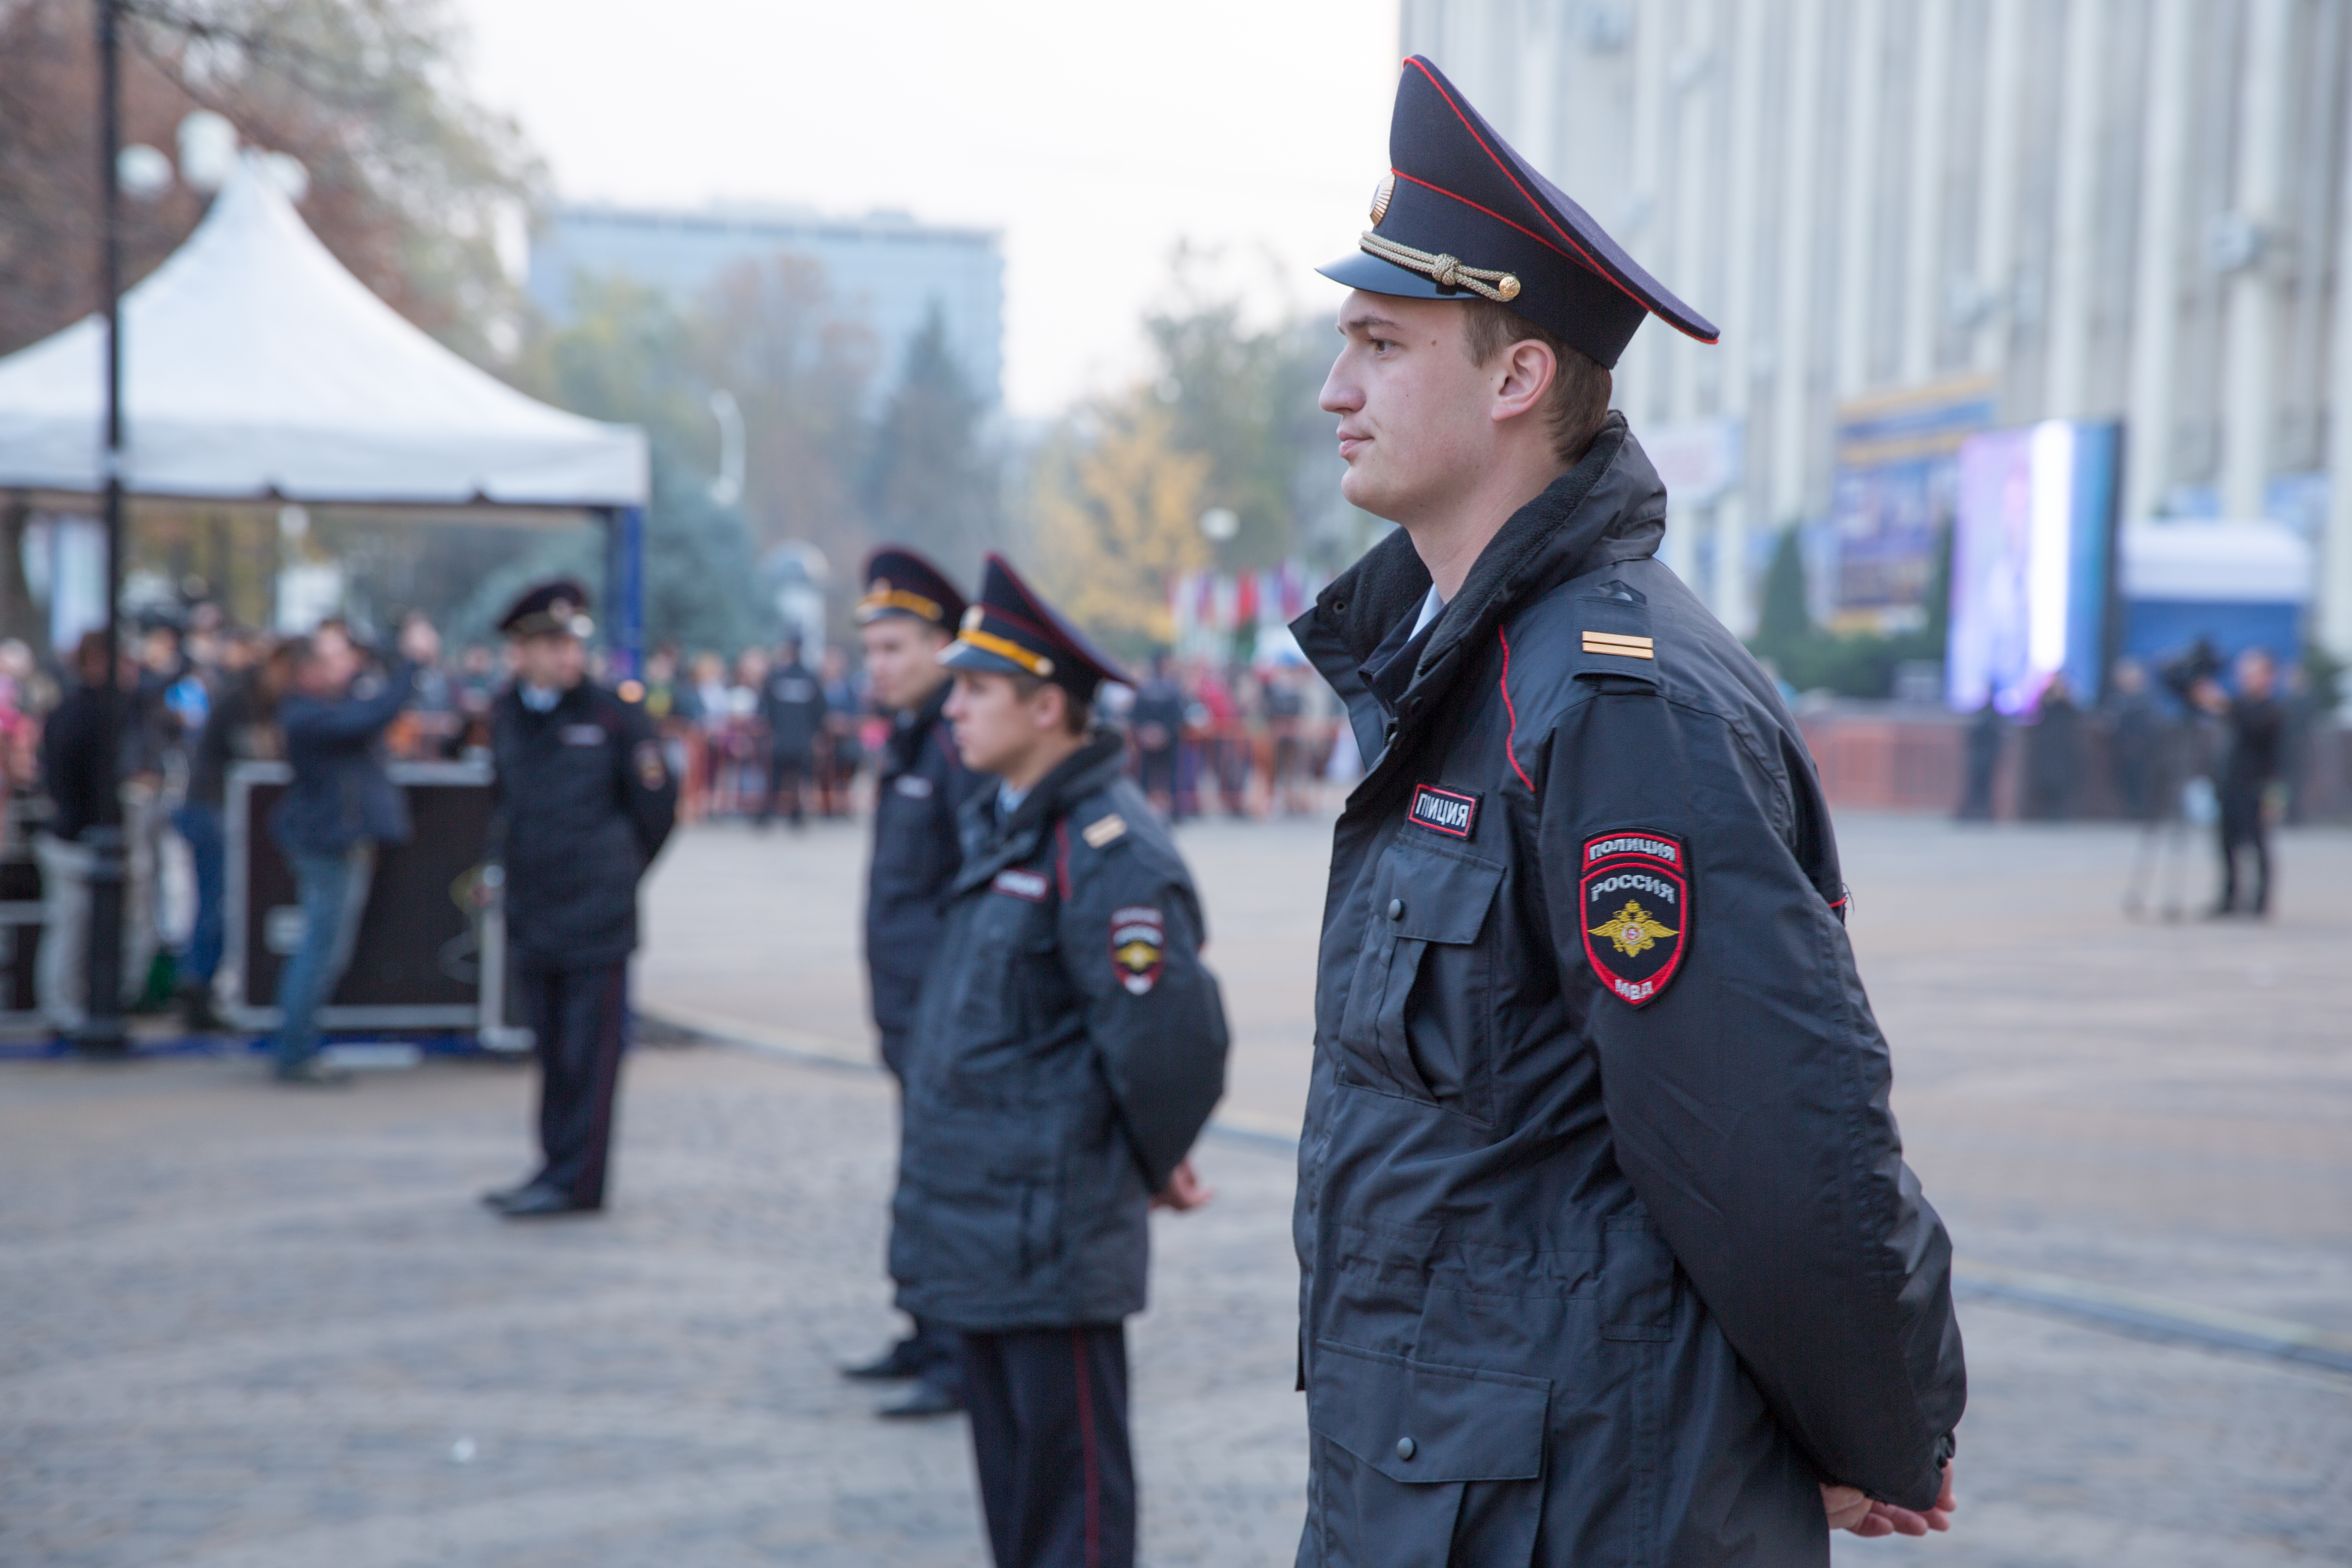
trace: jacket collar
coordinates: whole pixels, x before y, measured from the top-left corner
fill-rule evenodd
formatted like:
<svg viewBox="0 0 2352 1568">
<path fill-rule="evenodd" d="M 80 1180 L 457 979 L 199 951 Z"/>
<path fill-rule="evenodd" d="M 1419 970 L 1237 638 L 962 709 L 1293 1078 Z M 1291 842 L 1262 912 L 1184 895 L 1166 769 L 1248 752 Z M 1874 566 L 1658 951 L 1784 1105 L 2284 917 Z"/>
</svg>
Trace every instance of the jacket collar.
<svg viewBox="0 0 2352 1568">
<path fill-rule="evenodd" d="M 1654 555 L 1664 531 L 1665 489 L 1619 412 L 1612 411 L 1583 458 L 1512 516 L 1481 553 L 1461 588 L 1423 637 L 1410 677 L 1387 702 L 1367 683 L 1362 667 L 1402 619 L 1415 612 L 1432 578 L 1402 528 L 1391 533 L 1330 584 L 1290 627 L 1305 652 L 1346 704 L 1370 777 L 1391 756 L 1405 753 L 1508 614 L 1559 584 L 1610 563 Z"/>
<path fill-rule="evenodd" d="M 885 745 L 892 773 L 907 772 L 915 765 L 925 740 L 942 721 L 944 705 L 951 693 L 952 682 L 942 680 L 917 709 L 906 712 L 902 722 L 895 723 Z"/>
<path fill-rule="evenodd" d="M 1076 801 L 1108 785 L 1119 776 L 1125 766 L 1125 738 L 1113 729 L 1097 728 L 1077 748 L 1033 788 L 1008 818 L 998 817 L 996 790 L 981 790 L 962 807 L 966 862 L 954 885 L 957 894 L 987 880 L 1000 869 L 1033 854 L 1048 826 L 1061 818 Z"/>
</svg>

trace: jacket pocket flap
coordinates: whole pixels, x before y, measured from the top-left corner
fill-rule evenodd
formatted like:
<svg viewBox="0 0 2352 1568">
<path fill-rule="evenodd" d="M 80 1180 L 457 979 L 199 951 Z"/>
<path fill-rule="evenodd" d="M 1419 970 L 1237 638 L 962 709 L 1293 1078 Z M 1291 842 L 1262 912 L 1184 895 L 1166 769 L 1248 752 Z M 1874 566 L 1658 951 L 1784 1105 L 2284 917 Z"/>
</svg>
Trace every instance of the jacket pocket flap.
<svg viewBox="0 0 2352 1568">
<path fill-rule="evenodd" d="M 1541 1475 L 1549 1385 L 1546 1380 L 1492 1371 L 1445 1366 L 1349 1347 L 1319 1340 L 1307 1393 L 1310 1428 L 1393 1481 L 1417 1483 L 1531 1479 Z"/>
<path fill-rule="evenodd" d="M 1403 939 L 1450 944 L 1475 943 L 1503 877 L 1503 868 L 1491 862 L 1422 847 L 1400 856 L 1391 887 L 1402 910 L 1397 918 L 1397 934 Z"/>
</svg>

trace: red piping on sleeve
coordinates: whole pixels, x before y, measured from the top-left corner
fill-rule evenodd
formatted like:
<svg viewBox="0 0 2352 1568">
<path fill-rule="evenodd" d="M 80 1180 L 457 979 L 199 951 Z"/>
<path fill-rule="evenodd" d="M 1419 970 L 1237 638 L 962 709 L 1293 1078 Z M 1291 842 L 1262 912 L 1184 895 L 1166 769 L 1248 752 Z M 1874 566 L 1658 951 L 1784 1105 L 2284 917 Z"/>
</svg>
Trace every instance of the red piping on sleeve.
<svg viewBox="0 0 2352 1568">
<path fill-rule="evenodd" d="M 1507 686 L 1509 649 L 1507 635 L 1498 625 L 1497 632 L 1502 649 L 1502 672 L 1498 685 L 1508 717 L 1508 728 L 1507 735 L 1507 755 L 1523 784 L 1533 794 L 1533 784 L 1516 755 L 1516 711 Z"/>
</svg>

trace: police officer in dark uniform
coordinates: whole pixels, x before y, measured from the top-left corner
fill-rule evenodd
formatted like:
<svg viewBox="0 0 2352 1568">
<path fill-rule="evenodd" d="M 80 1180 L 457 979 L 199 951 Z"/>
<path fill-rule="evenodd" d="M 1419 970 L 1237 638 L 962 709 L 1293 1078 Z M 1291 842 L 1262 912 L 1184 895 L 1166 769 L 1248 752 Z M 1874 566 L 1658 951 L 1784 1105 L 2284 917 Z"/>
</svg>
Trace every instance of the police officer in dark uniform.
<svg viewBox="0 0 2352 1568">
<path fill-rule="evenodd" d="M 768 731 L 769 766 L 764 795 L 754 822 L 762 828 L 772 822 L 778 795 L 786 793 L 788 822 L 796 829 L 806 826 L 805 790 L 814 778 L 815 749 L 829 708 L 822 681 L 806 665 L 801 643 L 793 639 L 784 645 L 785 658 L 767 677 L 758 699 L 758 712 Z"/>
<path fill-rule="evenodd" d="M 513 647 L 519 676 L 494 703 L 491 719 L 496 782 L 494 858 L 502 874 L 513 984 L 542 1073 L 539 1131 L 543 1160 L 539 1173 L 521 1185 L 484 1194 L 484 1202 L 510 1219 L 600 1210 L 604 1205 L 614 1104 L 627 1021 L 626 961 L 636 944 L 637 884 L 673 826 L 677 790 L 652 724 L 637 705 L 585 679 L 588 594 L 580 584 L 564 579 L 525 592 L 499 625 Z"/>
<path fill-rule="evenodd" d="M 1137 1493 L 1128 1442 L 1124 1319 L 1144 1307 L 1150 1205 L 1192 1208 L 1207 1199 L 1185 1157 L 1222 1091 L 1227 1036 L 1219 991 L 1199 957 L 1203 928 L 1196 892 L 1177 848 L 1125 773 L 1122 738 L 1088 723 L 1092 694 L 1118 668 L 1023 583 L 1004 561 L 989 557 L 982 593 L 942 658 L 956 680 L 946 711 L 965 765 L 997 780 L 962 812 L 963 858 L 906 1057 L 905 1126 L 890 1258 L 902 1308 L 962 1331 L 971 1426 L 988 1531 L 998 1568 L 1123 1568 L 1133 1562 Z"/>
<path fill-rule="evenodd" d="M 1830 1529 L 1914 1533 L 1945 1526 L 1964 1376 L 1944 1229 L 1905 1163 L 1888 1102 L 1890 1065 L 1843 929 L 1846 900 L 1828 811 L 1799 731 L 1767 674 L 1655 554 L 1667 512 L 1664 485 L 1609 400 L 1609 367 L 1649 313 L 1705 342 L 1716 331 L 1635 266 L 1585 214 L 1508 147 L 1426 59 L 1407 60 L 1370 232 L 1326 274 L 1350 287 L 1323 406 L 1336 415 L 1349 500 L 1402 525 L 1328 587 L 1292 630 L 1346 705 L 1369 770 L 1337 825 L 1318 974 L 1316 1047 L 1297 1203 L 1311 1482 L 1302 1564 L 1827 1564 Z"/>
<path fill-rule="evenodd" d="M 950 690 L 948 670 L 938 661 L 966 610 L 963 596 L 937 567 L 911 550 L 888 545 L 873 552 L 865 568 L 866 591 L 855 610 L 874 701 L 892 716 L 893 728 L 878 763 L 866 921 L 866 952 L 873 1011 L 885 1065 L 903 1084 L 907 1037 L 924 981 L 938 952 L 947 893 L 961 861 L 959 811 L 980 786 L 982 777 L 962 767 L 942 713 Z M 880 1412 L 890 1418 L 947 1415 L 961 1408 L 961 1359 L 953 1331 L 918 1318 L 911 1334 L 874 1363 L 844 1369 L 853 1380 L 917 1380 L 908 1396 Z"/>
</svg>

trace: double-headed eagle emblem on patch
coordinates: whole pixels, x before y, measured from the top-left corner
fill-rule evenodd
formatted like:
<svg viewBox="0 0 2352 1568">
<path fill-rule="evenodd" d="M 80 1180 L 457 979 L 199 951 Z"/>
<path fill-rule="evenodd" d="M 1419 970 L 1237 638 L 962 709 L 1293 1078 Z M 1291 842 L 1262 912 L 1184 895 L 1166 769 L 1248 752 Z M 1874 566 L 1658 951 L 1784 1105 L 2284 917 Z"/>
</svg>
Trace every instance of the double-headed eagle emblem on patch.
<svg viewBox="0 0 2352 1568">
<path fill-rule="evenodd" d="M 1113 911 L 1110 921 L 1109 947 L 1116 973 L 1122 986 L 1130 994 L 1140 997 L 1154 988 L 1165 967 L 1165 921 L 1161 911 L 1153 905 L 1122 907 Z"/>
<path fill-rule="evenodd" d="M 1658 939 L 1678 936 L 1679 932 L 1658 922 L 1637 900 L 1628 900 L 1623 907 L 1591 931 L 1590 935 L 1608 938 L 1620 954 L 1629 957 L 1637 956 L 1654 946 Z"/>
</svg>

